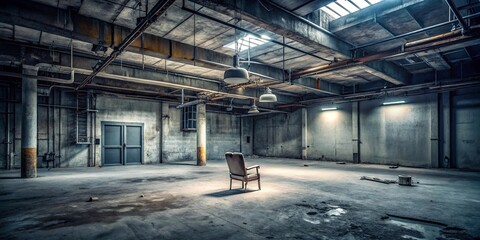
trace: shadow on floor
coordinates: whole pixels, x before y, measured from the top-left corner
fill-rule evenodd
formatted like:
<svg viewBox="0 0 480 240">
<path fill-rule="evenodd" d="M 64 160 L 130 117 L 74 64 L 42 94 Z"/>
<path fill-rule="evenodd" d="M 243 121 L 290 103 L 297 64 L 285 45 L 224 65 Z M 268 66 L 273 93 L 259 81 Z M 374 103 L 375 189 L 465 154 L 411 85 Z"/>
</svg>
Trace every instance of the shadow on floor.
<svg viewBox="0 0 480 240">
<path fill-rule="evenodd" d="M 0 179 L 21 179 L 21 177 L 19 176 L 1 176 Z"/>
<path fill-rule="evenodd" d="M 247 190 L 247 192 L 243 192 L 245 191 L 242 189 L 236 189 L 228 190 L 227 188 L 227 190 L 205 194 L 205 196 L 215 197 L 218 198 L 232 196 L 241 194 L 246 193 L 248 193 L 255 190 Z"/>
<path fill-rule="evenodd" d="M 193 166 L 197 166 L 195 162 L 169 162 L 165 164 L 172 165 L 180 165 Z"/>
</svg>

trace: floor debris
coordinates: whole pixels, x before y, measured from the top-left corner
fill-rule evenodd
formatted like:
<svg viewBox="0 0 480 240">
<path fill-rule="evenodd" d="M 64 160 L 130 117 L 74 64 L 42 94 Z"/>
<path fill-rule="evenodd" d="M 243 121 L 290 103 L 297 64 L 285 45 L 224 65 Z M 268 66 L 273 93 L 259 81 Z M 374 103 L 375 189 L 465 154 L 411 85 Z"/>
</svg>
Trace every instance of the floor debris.
<svg viewBox="0 0 480 240">
<path fill-rule="evenodd" d="M 336 164 L 347 164 L 344 162 L 336 162 Z"/>
<path fill-rule="evenodd" d="M 400 166 L 399 165 L 395 165 L 393 166 L 389 166 L 390 169 L 396 169 Z"/>
<path fill-rule="evenodd" d="M 398 182 L 394 180 L 382 179 L 377 178 L 373 177 L 363 176 L 359 179 L 362 180 L 366 180 L 371 181 L 378 182 L 386 184 L 396 183 Z"/>
<path fill-rule="evenodd" d="M 100 199 L 97 197 L 90 197 L 89 200 L 89 202 L 97 201 Z"/>
</svg>

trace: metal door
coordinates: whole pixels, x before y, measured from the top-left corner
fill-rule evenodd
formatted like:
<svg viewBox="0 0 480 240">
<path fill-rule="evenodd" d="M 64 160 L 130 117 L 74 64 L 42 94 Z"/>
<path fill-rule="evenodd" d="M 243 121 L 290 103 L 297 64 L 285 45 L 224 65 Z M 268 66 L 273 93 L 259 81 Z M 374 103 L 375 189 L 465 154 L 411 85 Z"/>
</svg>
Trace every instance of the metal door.
<svg viewBox="0 0 480 240">
<path fill-rule="evenodd" d="M 141 164 L 143 161 L 143 124 L 124 123 L 112 122 L 102 122 L 102 157 L 103 165 L 114 165 L 137 164 Z"/>
<path fill-rule="evenodd" d="M 143 135 L 142 126 L 138 125 L 126 125 L 124 126 L 125 132 L 125 145 L 124 143 L 125 149 L 125 164 L 140 164 L 142 161 L 143 152 L 142 149 Z"/>
</svg>

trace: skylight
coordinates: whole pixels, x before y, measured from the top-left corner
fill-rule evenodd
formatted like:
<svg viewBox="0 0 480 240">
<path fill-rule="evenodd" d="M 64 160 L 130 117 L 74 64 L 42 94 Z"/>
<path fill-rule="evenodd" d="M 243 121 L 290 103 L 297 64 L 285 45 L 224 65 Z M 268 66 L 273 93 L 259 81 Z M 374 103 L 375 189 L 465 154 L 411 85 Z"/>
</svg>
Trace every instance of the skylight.
<svg viewBox="0 0 480 240">
<path fill-rule="evenodd" d="M 270 38 L 270 37 L 264 35 L 260 36 L 263 38 L 258 38 L 249 34 L 247 34 L 247 35 L 239 39 L 238 40 L 238 50 L 239 52 L 259 46 L 264 44 L 267 43 Z M 235 50 L 236 44 L 235 46 L 235 41 L 233 42 L 228 44 L 223 47 L 229 48 Z"/>
<path fill-rule="evenodd" d="M 336 1 L 331 3 L 321 8 L 321 10 L 328 14 L 329 15 L 334 19 L 336 19 L 370 6 L 377 3 L 381 2 L 383 0 L 338 0 Z"/>
</svg>

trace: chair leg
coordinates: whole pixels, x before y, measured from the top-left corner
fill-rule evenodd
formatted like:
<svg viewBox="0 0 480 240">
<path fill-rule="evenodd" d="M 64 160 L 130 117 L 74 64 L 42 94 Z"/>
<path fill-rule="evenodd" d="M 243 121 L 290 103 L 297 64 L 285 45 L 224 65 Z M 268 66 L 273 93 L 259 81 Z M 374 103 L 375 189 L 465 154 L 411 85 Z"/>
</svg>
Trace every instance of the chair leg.
<svg viewBox="0 0 480 240">
<path fill-rule="evenodd" d="M 242 180 L 242 189 L 244 189 L 244 182 Z"/>
<path fill-rule="evenodd" d="M 230 191 L 232 188 L 232 179 L 230 179 Z"/>
<path fill-rule="evenodd" d="M 258 189 L 261 190 L 260 178 L 258 178 Z"/>
<path fill-rule="evenodd" d="M 244 191 L 245 193 L 247 189 L 247 186 L 248 182 L 245 182 L 245 186 Z"/>
</svg>

